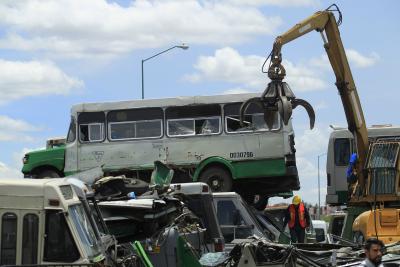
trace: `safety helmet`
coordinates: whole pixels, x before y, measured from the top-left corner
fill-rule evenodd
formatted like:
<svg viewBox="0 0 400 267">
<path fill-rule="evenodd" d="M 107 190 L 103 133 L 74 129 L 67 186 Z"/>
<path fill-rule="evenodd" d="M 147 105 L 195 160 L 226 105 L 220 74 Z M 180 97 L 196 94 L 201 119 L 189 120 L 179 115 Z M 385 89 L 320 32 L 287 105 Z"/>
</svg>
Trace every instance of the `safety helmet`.
<svg viewBox="0 0 400 267">
<path fill-rule="evenodd" d="M 301 200 L 300 196 L 296 195 L 295 195 L 292 200 L 292 203 L 295 205 L 299 205 L 301 201 Z"/>
</svg>

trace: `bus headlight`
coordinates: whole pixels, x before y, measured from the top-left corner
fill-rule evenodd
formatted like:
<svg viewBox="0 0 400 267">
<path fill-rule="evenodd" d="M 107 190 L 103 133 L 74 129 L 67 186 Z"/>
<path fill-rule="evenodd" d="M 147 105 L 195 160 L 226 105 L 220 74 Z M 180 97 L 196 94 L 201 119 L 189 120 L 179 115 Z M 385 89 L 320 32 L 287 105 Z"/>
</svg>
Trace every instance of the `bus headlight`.
<svg viewBox="0 0 400 267">
<path fill-rule="evenodd" d="M 25 154 L 22 160 L 23 164 L 27 164 L 29 159 L 29 155 L 27 154 Z"/>
</svg>

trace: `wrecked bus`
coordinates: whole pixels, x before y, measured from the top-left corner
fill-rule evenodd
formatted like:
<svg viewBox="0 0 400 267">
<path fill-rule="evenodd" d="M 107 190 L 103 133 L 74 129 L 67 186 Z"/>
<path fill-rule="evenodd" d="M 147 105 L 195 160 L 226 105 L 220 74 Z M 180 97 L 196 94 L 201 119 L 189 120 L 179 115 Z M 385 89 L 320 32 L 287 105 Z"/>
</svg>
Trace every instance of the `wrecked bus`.
<svg viewBox="0 0 400 267">
<path fill-rule="evenodd" d="M 274 119 L 273 127 L 269 130 L 263 118 L 263 110 L 256 105 L 251 105 L 246 111 L 244 126 L 240 126 L 239 113 L 241 103 L 256 94 L 230 94 L 226 95 L 185 97 L 97 103 L 86 103 L 74 105 L 71 111 L 71 121 L 65 146 L 65 156 L 63 169 L 52 170 L 58 175 L 62 176 L 86 170 L 100 165 L 108 176 L 124 174 L 128 177 L 135 177 L 148 181 L 156 159 L 167 164 L 175 170 L 174 182 L 185 182 L 200 181 L 208 183 L 213 191 L 228 191 L 242 189 L 244 195 L 265 194 L 295 190 L 300 187 L 295 159 L 294 134 L 291 123 L 284 125 L 277 113 Z M 42 165 L 33 167 L 34 155 L 28 153 L 24 158 L 23 173 L 27 176 L 41 177 L 40 173 L 46 170 Z M 33 168 L 24 168 L 30 164 Z M 241 187 L 242 182 L 247 185 Z"/>
<path fill-rule="evenodd" d="M 85 204 L 71 184 L 65 179 L 0 179 L 0 228 L 1 234 L 0 265 L 21 265 L 56 264 L 91 264 L 105 260 L 105 255 L 98 229 L 91 216 L 85 208 Z"/>
</svg>

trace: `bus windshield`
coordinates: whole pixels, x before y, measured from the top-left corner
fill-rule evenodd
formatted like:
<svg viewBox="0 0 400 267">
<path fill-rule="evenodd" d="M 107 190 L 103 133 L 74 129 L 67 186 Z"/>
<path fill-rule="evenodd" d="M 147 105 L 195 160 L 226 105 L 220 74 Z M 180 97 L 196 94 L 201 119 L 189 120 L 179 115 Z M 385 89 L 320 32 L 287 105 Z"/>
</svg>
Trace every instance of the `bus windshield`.
<svg viewBox="0 0 400 267">
<path fill-rule="evenodd" d="M 100 246 L 97 241 L 94 231 L 86 214 L 81 204 L 77 204 L 69 207 L 69 213 L 71 217 L 80 239 L 89 258 L 93 258 L 97 256 L 101 253 Z"/>
</svg>

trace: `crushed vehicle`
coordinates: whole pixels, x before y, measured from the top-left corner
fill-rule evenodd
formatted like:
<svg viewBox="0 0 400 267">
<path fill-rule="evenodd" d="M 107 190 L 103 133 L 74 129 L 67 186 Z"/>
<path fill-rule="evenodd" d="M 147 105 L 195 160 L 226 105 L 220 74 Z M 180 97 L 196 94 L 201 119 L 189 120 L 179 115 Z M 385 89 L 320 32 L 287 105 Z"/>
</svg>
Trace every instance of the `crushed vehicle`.
<svg viewBox="0 0 400 267">
<path fill-rule="evenodd" d="M 101 212 L 107 227 L 120 244 L 140 243 L 147 258 L 155 266 L 182 266 L 182 259 L 178 252 L 186 249 L 178 248 L 180 238 L 184 238 L 182 247 L 191 247 L 196 255 L 223 250 L 223 241 L 213 208 L 211 191 L 208 185 L 203 183 L 169 184 L 173 175 L 173 170 L 169 170 L 164 164 L 157 163 L 151 179 L 151 183 L 147 185 L 147 189 L 142 192 L 143 188 L 139 186 L 137 192 L 128 178 L 122 176 L 114 177 L 103 177 L 96 180 L 92 180 L 98 202 L 97 205 Z"/>
<path fill-rule="evenodd" d="M 96 264 L 112 266 L 139 266 L 139 260 L 132 248 L 119 246 L 113 237 L 107 234 L 104 228 L 100 230 L 93 214 L 94 210 L 90 210 L 85 191 L 80 187 L 71 183 L 71 179 L 44 179 L 40 180 L 28 179 L 0 179 L 0 186 L 1 249 L 0 265 L 55 265 L 71 266 L 78 263 L 82 266 Z"/>
</svg>

